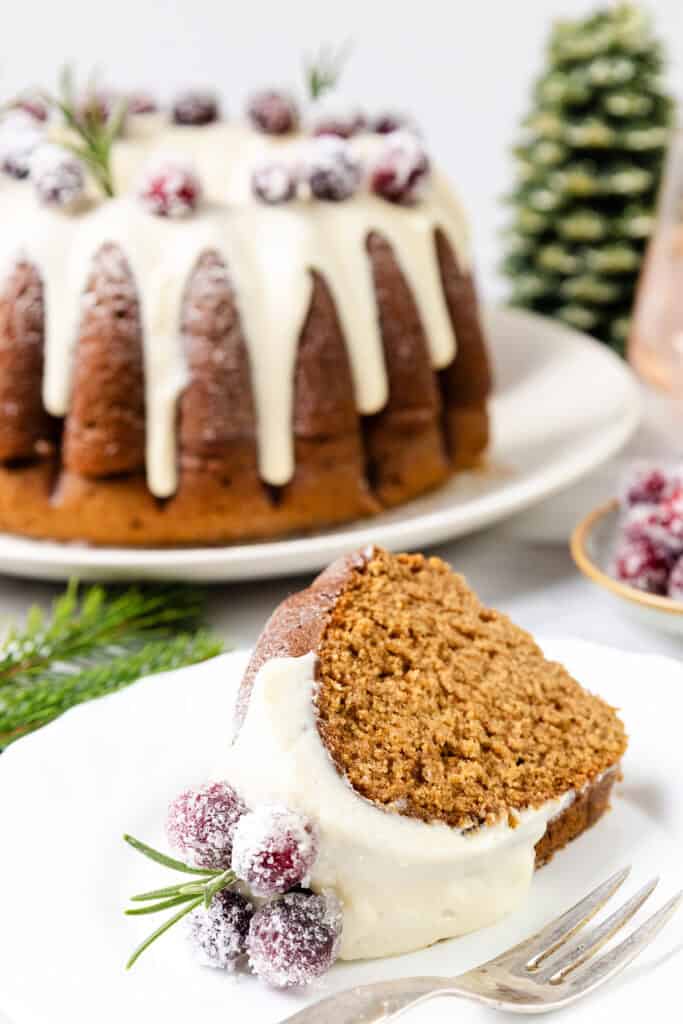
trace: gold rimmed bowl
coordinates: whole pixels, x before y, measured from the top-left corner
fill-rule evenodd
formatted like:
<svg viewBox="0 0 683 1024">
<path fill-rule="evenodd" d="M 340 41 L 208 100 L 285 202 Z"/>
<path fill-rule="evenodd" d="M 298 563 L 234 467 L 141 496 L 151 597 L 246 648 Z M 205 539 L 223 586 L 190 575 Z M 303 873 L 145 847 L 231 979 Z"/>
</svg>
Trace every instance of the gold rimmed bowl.
<svg viewBox="0 0 683 1024">
<path fill-rule="evenodd" d="M 683 635 L 683 602 L 663 596 L 646 593 L 617 580 L 610 575 L 609 568 L 618 532 L 619 502 L 615 499 L 591 511 L 574 529 L 570 544 L 572 556 L 577 566 L 585 576 L 619 601 L 623 609 L 642 624 L 675 634 Z"/>
</svg>

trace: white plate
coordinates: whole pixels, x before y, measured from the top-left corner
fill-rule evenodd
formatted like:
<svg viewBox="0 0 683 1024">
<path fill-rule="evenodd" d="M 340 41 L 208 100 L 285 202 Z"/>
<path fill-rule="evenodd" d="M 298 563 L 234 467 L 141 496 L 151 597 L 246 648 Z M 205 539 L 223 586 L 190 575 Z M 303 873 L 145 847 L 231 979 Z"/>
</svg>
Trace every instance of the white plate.
<svg viewBox="0 0 683 1024">
<path fill-rule="evenodd" d="M 494 440 L 487 472 L 463 475 L 433 493 L 376 518 L 310 536 L 286 540 L 223 547 L 164 550 L 104 548 L 28 540 L 0 534 L 0 572 L 55 580 L 77 575 L 82 579 L 175 578 L 198 581 L 223 581 L 293 574 L 319 569 L 344 552 L 374 541 L 394 549 L 417 548 L 466 534 L 515 513 L 577 481 L 620 449 L 636 429 L 640 413 L 640 399 L 636 383 L 625 364 L 597 342 L 556 322 L 517 311 L 501 310 L 488 313 L 488 331 L 493 355 L 496 389 L 491 405 Z"/>
<path fill-rule="evenodd" d="M 194 964 L 181 934 L 168 933 L 126 974 L 121 966 L 132 948 L 150 928 L 150 921 L 125 919 L 121 911 L 129 894 L 161 884 L 164 873 L 127 849 L 119 837 L 125 830 L 154 843 L 162 842 L 161 826 L 167 802 L 182 786 L 210 778 L 219 752 L 228 741 L 231 701 L 246 656 L 238 653 L 177 673 L 154 677 L 119 694 L 76 708 L 42 731 L 15 744 L 0 759 L 1 842 L 0 847 L 0 1005 L 14 1024 L 139 1024 L 143 1021 L 274 1024 L 304 1005 L 334 991 L 373 980 L 412 975 L 455 974 L 488 959 L 531 933 L 621 866 L 633 863 L 633 874 L 623 891 L 628 894 L 656 873 L 663 877 L 652 907 L 662 903 L 683 880 L 680 852 L 683 829 L 681 720 L 683 716 L 683 666 L 671 659 L 625 653 L 570 639 L 548 638 L 543 646 L 551 656 L 563 660 L 580 680 L 620 707 L 632 740 L 624 765 L 625 777 L 609 815 L 535 876 L 529 900 L 524 907 L 498 926 L 403 957 L 357 964 L 338 964 L 316 989 L 303 995 L 272 992 L 252 977 L 235 978 Z M 566 1012 L 567 1020 L 588 1022 L 675 1019 L 655 1014 L 658 1005 L 678 1005 L 682 959 L 672 957 L 683 945 L 683 914 L 679 914 L 646 953 L 606 989 Z M 494 1021 L 494 1014 L 472 1005 L 440 1002 L 405 1015 L 408 1022 Z"/>
</svg>

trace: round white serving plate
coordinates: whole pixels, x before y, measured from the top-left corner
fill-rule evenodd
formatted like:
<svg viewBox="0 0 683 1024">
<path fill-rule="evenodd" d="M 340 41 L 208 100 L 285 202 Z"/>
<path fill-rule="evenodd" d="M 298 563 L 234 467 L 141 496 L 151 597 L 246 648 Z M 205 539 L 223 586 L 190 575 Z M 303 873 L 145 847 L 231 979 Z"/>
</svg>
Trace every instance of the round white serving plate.
<svg viewBox="0 0 683 1024">
<path fill-rule="evenodd" d="M 162 825 L 168 800 L 183 787 L 212 777 L 230 733 L 231 704 L 246 657 L 242 651 L 189 669 L 148 679 L 118 694 L 78 707 L 41 731 L 14 744 L 0 758 L 0 805 L 2 809 L 0 955 L 0 1021 L 15 1024 L 114 1024 L 143 1022 L 223 1024 L 227 1021 L 275 1024 L 305 1005 L 343 988 L 395 977 L 456 974 L 489 959 L 535 931 L 620 867 L 634 865 L 623 899 L 656 874 L 662 879 L 651 905 L 640 911 L 634 926 L 675 891 L 683 880 L 680 852 L 683 835 L 683 746 L 679 740 L 683 709 L 683 665 L 673 659 L 629 653 L 557 636 L 542 641 L 546 654 L 564 662 L 579 680 L 620 708 L 631 741 L 611 813 L 535 875 L 527 903 L 499 925 L 398 958 L 337 965 L 314 989 L 279 994 L 247 975 L 235 977 L 196 965 L 188 950 L 180 927 L 161 938 L 128 974 L 122 969 L 129 952 L 158 921 L 125 918 L 122 912 L 129 894 L 160 885 L 174 875 L 134 854 L 120 839 L 124 830 L 163 847 Z M 574 1023 L 674 1020 L 671 1009 L 679 1003 L 683 916 L 680 912 L 639 960 L 599 993 L 566 1012 Z M 473 1004 L 438 1001 L 405 1015 L 406 1024 L 445 1024 L 493 1021 L 494 1014 Z"/>
<path fill-rule="evenodd" d="M 157 549 L 110 548 L 32 540 L 0 534 L 0 572 L 19 576 L 60 580 L 75 575 L 85 580 L 166 579 L 211 582 L 282 576 L 319 570 L 341 554 L 373 542 L 395 550 L 424 547 L 460 536 L 503 519 L 569 486 L 614 455 L 633 434 L 640 417 L 640 398 L 637 383 L 625 364 L 599 343 L 554 321 L 518 311 L 496 310 L 487 313 L 488 334 L 494 363 L 495 391 L 491 404 L 493 439 L 486 470 L 464 474 L 432 493 L 385 514 L 344 527 L 291 539 L 207 548 Z"/>
</svg>

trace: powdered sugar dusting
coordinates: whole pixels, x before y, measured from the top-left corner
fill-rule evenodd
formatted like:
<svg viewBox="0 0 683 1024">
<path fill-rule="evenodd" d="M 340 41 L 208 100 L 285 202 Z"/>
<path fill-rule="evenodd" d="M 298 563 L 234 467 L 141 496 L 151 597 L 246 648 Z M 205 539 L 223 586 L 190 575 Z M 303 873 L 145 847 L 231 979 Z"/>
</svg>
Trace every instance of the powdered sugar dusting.
<svg viewBox="0 0 683 1024">
<path fill-rule="evenodd" d="M 171 218 L 185 217 L 196 209 L 201 197 L 202 189 L 200 181 L 191 164 L 175 156 L 167 156 L 146 168 L 139 185 L 138 196 L 150 213 Z"/>
<path fill-rule="evenodd" d="M 240 894 L 232 890 L 225 890 L 215 895 L 208 909 L 202 906 L 191 914 L 188 920 L 188 937 L 197 960 L 204 966 L 230 970 L 234 970 L 239 959 L 246 952 L 249 927 L 254 910 L 253 904 Z"/>
<path fill-rule="evenodd" d="M 283 806 L 275 805 L 263 805 L 241 817 L 233 836 L 232 868 L 239 878 L 248 884 L 255 896 L 266 897 L 285 892 L 296 885 L 306 884 L 318 852 L 318 838 L 316 826 L 311 820 Z"/>
<path fill-rule="evenodd" d="M 85 173 L 81 161 L 63 147 L 45 144 L 38 147 L 31 157 L 30 173 L 38 198 L 42 203 L 66 208 L 78 201 L 83 196 L 85 189 Z"/>
<path fill-rule="evenodd" d="M 196 789 L 189 789 L 180 794 L 170 805 L 167 820 L 167 835 L 171 846 L 184 854 L 196 866 L 219 871 L 230 867 L 234 829 L 241 817 L 246 811 L 246 807 L 234 789 L 225 782 L 212 782 Z"/>
<path fill-rule="evenodd" d="M 274 987 L 287 988 L 309 984 L 328 970 L 338 956 L 342 930 L 342 911 L 338 898 L 331 892 L 327 891 L 319 895 L 304 893 L 291 893 L 260 908 L 252 919 L 249 932 L 248 946 L 250 966 L 261 979 Z"/>
</svg>

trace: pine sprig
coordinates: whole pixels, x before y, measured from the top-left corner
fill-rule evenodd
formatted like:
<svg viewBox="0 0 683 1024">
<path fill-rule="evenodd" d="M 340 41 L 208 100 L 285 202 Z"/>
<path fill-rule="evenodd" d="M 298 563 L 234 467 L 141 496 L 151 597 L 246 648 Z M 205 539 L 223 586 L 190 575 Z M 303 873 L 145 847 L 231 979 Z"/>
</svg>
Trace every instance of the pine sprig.
<svg viewBox="0 0 683 1024">
<path fill-rule="evenodd" d="M 352 41 L 348 40 L 336 48 L 329 45 L 323 45 L 313 57 L 306 57 L 304 61 L 305 77 L 308 90 L 311 99 L 316 100 L 326 92 L 335 88 L 350 54 L 352 47 Z"/>
<path fill-rule="evenodd" d="M 126 834 L 123 838 L 132 848 L 154 862 L 183 873 L 198 876 L 194 882 L 180 882 L 175 885 L 131 896 L 131 902 L 145 902 L 148 906 L 128 908 L 124 913 L 128 916 L 139 916 L 160 912 L 180 905 L 181 909 L 147 937 L 135 950 L 125 966 L 129 970 L 147 948 L 185 916 L 203 904 L 207 910 L 214 897 L 220 892 L 233 886 L 238 879 L 232 870 L 214 870 L 193 868 L 151 847 L 130 835 Z"/>
<path fill-rule="evenodd" d="M 222 652 L 222 642 L 200 626 L 204 608 L 204 595 L 195 589 L 175 585 L 109 590 L 95 585 L 81 592 L 74 580 L 57 600 L 48 619 L 40 609 L 32 608 L 22 630 L 10 630 L 0 650 L 0 749 L 19 737 L 43 725 L 78 703 L 111 693 L 145 676 L 206 660 Z"/>
<path fill-rule="evenodd" d="M 95 180 L 106 196 L 111 197 L 115 194 L 111 165 L 112 145 L 121 133 L 127 110 L 127 103 L 123 98 L 117 102 L 111 112 L 106 113 L 98 101 L 93 80 L 89 84 L 83 105 L 79 105 L 71 67 L 65 66 L 60 75 L 58 95 L 45 94 L 46 101 L 61 112 L 70 134 L 62 143 L 87 165 Z"/>
</svg>

